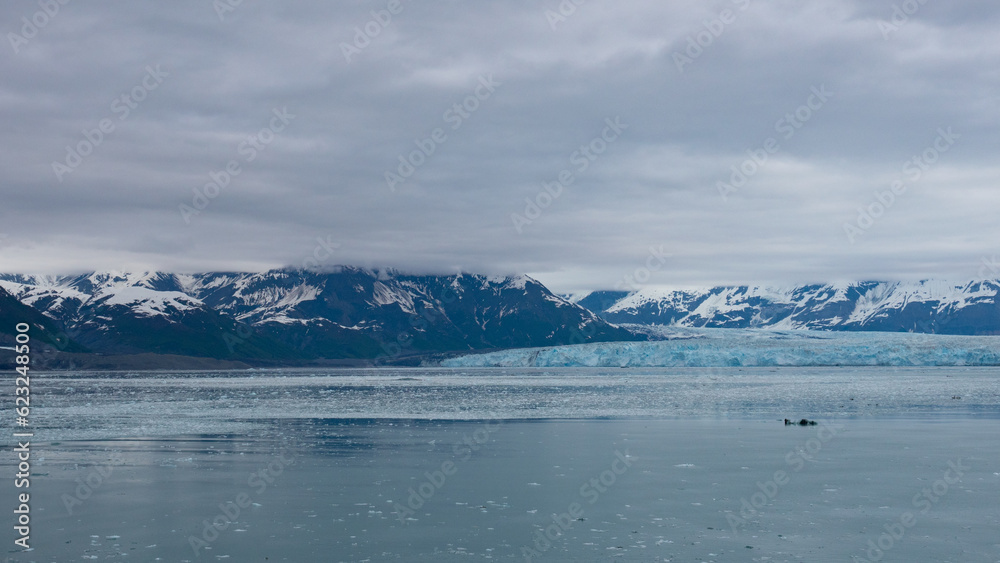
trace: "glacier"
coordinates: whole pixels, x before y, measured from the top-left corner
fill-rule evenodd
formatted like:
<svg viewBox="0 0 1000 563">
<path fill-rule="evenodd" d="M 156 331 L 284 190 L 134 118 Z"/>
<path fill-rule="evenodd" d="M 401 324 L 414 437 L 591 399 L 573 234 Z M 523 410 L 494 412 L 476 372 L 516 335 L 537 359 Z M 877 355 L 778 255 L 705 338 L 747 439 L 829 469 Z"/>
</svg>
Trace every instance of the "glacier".
<svg viewBox="0 0 1000 563">
<path fill-rule="evenodd" d="M 794 367 L 825 366 L 1000 366 L 1000 336 L 964 336 L 911 333 L 864 332 L 836 332 L 801 330 L 660 327 L 646 328 L 651 336 L 662 340 L 646 342 L 610 342 L 525 349 L 513 349 L 448 358 L 439 363 L 444 367 L 752 367 L 789 366 Z"/>
</svg>

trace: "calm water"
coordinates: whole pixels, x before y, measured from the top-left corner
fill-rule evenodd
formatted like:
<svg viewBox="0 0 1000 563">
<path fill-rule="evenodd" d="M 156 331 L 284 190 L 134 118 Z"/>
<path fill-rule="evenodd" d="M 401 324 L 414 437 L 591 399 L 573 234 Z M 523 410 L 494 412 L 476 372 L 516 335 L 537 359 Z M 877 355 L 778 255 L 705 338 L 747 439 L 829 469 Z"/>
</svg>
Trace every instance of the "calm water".
<svg viewBox="0 0 1000 563">
<path fill-rule="evenodd" d="M 10 561 L 600 561 L 1000 561 L 1000 376 L 991 369 L 732 369 L 708 370 L 355 370 L 49 375 L 32 378 L 32 552 L 16 552 L 11 531 L 5 551 Z M 0 499 L 15 509 L 14 455 L 9 448 L 0 463 L 9 476 L 0 487 Z M 783 417 L 817 419 L 819 426 L 785 427 Z"/>
</svg>

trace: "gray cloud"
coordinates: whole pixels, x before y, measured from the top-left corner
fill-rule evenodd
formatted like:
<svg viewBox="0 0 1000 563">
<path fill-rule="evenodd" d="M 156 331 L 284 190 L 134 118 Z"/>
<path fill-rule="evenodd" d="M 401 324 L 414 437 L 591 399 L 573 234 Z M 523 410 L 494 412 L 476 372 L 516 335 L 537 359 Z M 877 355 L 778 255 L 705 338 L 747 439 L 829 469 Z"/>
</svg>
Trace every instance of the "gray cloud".
<svg viewBox="0 0 1000 563">
<path fill-rule="evenodd" d="M 894 2 L 720 0 L 708 3 L 587 1 L 552 28 L 545 12 L 559 10 L 557 0 L 482 4 L 461 2 L 403 3 L 386 26 L 370 22 L 389 2 L 243 3 L 220 19 L 209 0 L 162 2 L 67 3 L 27 42 L 10 41 L 40 7 L 28 2 L 0 6 L 0 29 L 8 41 L 0 50 L 0 192 L 2 196 L 0 270 L 43 272 L 143 268 L 185 271 L 258 269 L 301 262 L 323 237 L 341 243 L 331 261 L 429 271 L 528 272 L 561 291 L 612 287 L 661 246 L 673 256 L 649 283 L 673 284 L 814 281 L 857 278 L 974 277 L 982 257 L 998 253 L 997 137 L 1000 48 L 993 39 L 1000 8 L 987 1 L 953 4 L 928 0 L 886 37 L 879 21 L 892 23 Z M 781 145 L 739 190 L 723 200 L 717 187 L 770 137 Z M 178 209 L 233 160 L 241 172 L 188 223 Z M 115 127 L 60 183 L 52 167 L 106 119 Z M 900 177 L 908 186 L 852 244 L 844 230 Z M 566 169 L 574 180 L 519 234 L 513 219 Z M 390 189 L 384 176 L 437 130 L 446 137 L 403 182 Z M 950 127 L 960 138 L 914 181 L 904 163 L 934 144 L 938 129 Z M 582 171 L 573 153 L 602 134 L 606 119 L 617 117 L 629 127 Z M 249 161 L 245 144 L 283 107 L 296 117 Z M 813 87 L 834 92 L 788 139 L 778 122 L 807 103 Z M 346 62 L 343 46 L 367 25 L 379 33 Z M 159 64 L 162 82 L 142 93 L 144 77 Z M 474 98 L 481 78 L 499 84 L 483 99 Z M 456 103 L 476 108 L 457 120 Z M 698 53 L 679 71 L 676 57 Z M 121 101 L 136 92 L 143 101 Z"/>
</svg>

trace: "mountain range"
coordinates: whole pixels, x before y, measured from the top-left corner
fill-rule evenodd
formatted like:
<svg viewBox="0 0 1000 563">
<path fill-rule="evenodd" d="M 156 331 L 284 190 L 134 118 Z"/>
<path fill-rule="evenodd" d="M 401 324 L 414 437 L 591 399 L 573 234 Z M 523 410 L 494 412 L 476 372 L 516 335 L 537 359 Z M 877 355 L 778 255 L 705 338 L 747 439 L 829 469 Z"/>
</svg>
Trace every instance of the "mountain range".
<svg viewBox="0 0 1000 563">
<path fill-rule="evenodd" d="M 465 274 L 442 276 L 409 275 L 394 271 L 341 267 L 329 272 L 281 269 L 258 273 L 212 273 L 196 274 L 97 272 L 73 276 L 0 275 L 0 312 L 12 319 L 0 328 L 10 341 L 14 323 L 30 318 L 44 340 L 61 350 L 90 351 L 105 355 L 151 354 L 234 360 L 266 365 L 284 365 L 332 359 L 396 362 L 433 353 L 525 347 L 641 338 L 550 292 L 542 284 L 526 276 L 488 276 Z"/>
<path fill-rule="evenodd" d="M 908 332 L 962 335 L 1000 335 L 1000 281 L 983 280 L 960 283 L 929 280 L 916 282 L 854 282 L 777 287 L 761 286 L 725 286 L 698 288 L 650 287 L 631 292 L 605 291 L 566 296 L 570 300 L 596 313 L 609 322 L 645 325 L 672 325 L 685 327 L 802 329 L 848 331 Z"/>
<path fill-rule="evenodd" d="M 99 272 L 70 276 L 0 274 L 0 346 L 10 346 L 17 322 L 29 322 L 35 340 L 50 357 L 68 358 L 85 366 L 214 367 L 208 360 L 246 365 L 413 363 L 459 353 L 597 342 L 653 340 L 664 337 L 656 326 L 906 332 L 970 335 L 1000 335 L 1000 284 L 996 281 L 950 282 L 859 282 L 781 287 L 727 286 L 696 288 L 649 287 L 630 292 L 603 291 L 559 297 L 529 276 L 416 275 L 387 270 L 339 267 L 329 271 L 278 269 L 258 273 L 220 272 L 198 274 Z"/>
</svg>

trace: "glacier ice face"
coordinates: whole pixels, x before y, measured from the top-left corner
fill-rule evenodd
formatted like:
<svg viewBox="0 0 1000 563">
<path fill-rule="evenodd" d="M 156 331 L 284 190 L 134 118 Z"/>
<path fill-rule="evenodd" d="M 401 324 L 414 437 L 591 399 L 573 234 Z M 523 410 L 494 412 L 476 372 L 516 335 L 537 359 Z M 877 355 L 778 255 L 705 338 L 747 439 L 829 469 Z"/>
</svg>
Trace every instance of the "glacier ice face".
<svg viewBox="0 0 1000 563">
<path fill-rule="evenodd" d="M 738 329 L 697 329 L 677 327 L 658 327 L 652 335 L 666 340 L 647 342 L 614 342 L 526 349 L 516 349 L 451 358 L 440 362 L 444 367 L 714 367 L 765 366 L 1000 366 L 1000 336 L 957 336 L 909 333 L 859 332 L 831 332 L 796 330 Z"/>
</svg>

